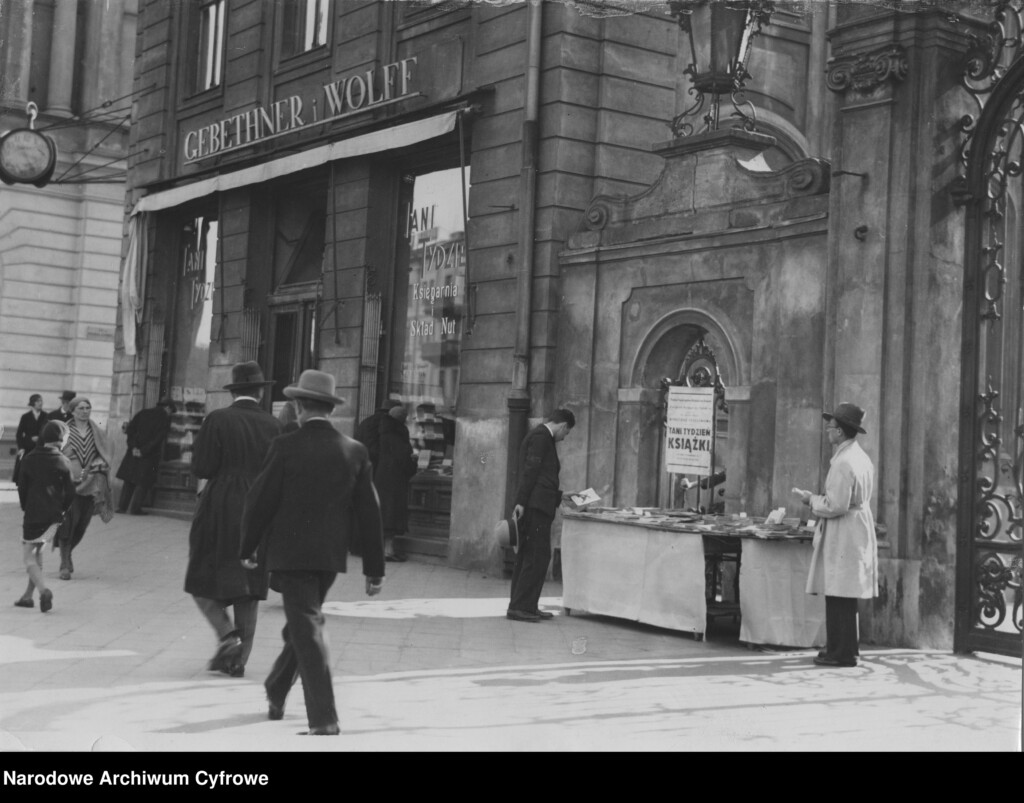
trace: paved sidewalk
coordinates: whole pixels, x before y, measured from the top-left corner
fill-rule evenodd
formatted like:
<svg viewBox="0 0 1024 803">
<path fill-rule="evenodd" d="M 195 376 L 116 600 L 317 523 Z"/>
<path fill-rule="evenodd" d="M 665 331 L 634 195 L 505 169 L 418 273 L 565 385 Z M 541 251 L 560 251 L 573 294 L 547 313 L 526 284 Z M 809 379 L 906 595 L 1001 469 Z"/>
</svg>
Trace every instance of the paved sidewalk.
<svg viewBox="0 0 1024 803">
<path fill-rule="evenodd" d="M 669 631 L 602 617 L 558 615 L 550 621 L 532 625 L 505 620 L 508 580 L 425 563 L 390 564 L 383 595 L 366 599 L 358 557 L 333 586 L 326 609 L 334 678 L 343 733 L 337 738 L 299 737 L 306 725 L 300 687 L 294 689 L 283 721 L 267 721 L 262 683 L 278 650 L 284 617 L 278 594 L 261 605 L 257 639 L 245 678 L 235 679 L 205 671 L 215 637 L 182 587 L 189 524 L 170 518 L 117 516 L 109 525 L 95 520 L 76 554 L 74 580 L 57 580 L 56 553 L 46 553 L 45 571 L 55 595 L 51 613 L 12 607 L 25 586 L 19 539 L 21 514 L 17 504 L 0 504 L 0 529 L 4 534 L 0 575 L 0 746 L 3 751 L 554 751 L 735 750 L 1008 751 L 1020 749 L 1022 662 L 1004 657 L 895 649 L 866 650 L 857 669 L 825 669 L 812 666 L 813 651 L 761 652 L 747 649 L 731 635 L 702 642 Z M 542 603 L 560 612 L 560 585 L 549 582 Z"/>
</svg>

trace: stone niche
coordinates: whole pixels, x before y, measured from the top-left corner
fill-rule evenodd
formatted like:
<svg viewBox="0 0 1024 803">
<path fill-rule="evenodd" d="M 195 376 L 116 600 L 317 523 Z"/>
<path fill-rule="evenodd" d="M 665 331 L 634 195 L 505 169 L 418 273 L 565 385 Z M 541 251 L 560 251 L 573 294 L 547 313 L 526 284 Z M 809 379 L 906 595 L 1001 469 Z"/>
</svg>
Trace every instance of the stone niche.
<svg viewBox="0 0 1024 803">
<path fill-rule="evenodd" d="M 560 318 L 558 339 L 556 399 L 578 412 L 575 434 L 562 445 L 563 488 L 595 487 L 606 505 L 668 505 L 670 480 L 663 470 L 663 377 L 678 379 L 701 359 L 714 359 L 725 387 L 727 410 L 720 413 L 715 466 L 727 472 L 722 494 L 713 499 L 728 511 L 763 515 L 774 506 L 793 504 L 789 490 L 794 484 L 818 487 L 822 464 L 821 412 L 824 363 L 829 164 L 819 159 L 805 159 L 773 172 L 757 156 L 774 141 L 769 136 L 729 129 L 672 141 L 656 148 L 666 164 L 653 186 L 635 196 L 596 196 L 560 257 Z"/>
</svg>

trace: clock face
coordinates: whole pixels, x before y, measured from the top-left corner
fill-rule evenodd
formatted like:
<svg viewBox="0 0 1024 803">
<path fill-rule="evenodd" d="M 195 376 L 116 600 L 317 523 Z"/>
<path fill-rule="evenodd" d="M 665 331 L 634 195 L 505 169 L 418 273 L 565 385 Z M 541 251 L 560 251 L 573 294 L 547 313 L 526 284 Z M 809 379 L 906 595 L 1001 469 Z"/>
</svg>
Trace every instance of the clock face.
<svg viewBox="0 0 1024 803">
<path fill-rule="evenodd" d="M 56 159 L 56 150 L 51 139 L 36 131 L 31 129 L 15 129 L 0 137 L 0 179 L 9 184 L 18 183 L 31 183 L 41 187 L 52 175 Z"/>
</svg>

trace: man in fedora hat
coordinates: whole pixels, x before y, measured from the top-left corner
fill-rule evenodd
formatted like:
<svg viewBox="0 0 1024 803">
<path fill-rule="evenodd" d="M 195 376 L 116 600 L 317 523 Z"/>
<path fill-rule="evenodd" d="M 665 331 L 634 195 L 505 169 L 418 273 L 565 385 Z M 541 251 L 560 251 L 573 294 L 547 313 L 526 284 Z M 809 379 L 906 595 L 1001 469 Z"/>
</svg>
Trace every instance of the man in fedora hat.
<svg viewBox="0 0 1024 803">
<path fill-rule="evenodd" d="M 47 415 L 47 420 L 57 420 L 67 423 L 73 418 L 73 414 L 69 406 L 71 402 L 77 396 L 74 390 L 64 390 L 60 397 L 61 405 Z"/>
<path fill-rule="evenodd" d="M 258 602 L 267 596 L 267 573 L 261 569 L 246 570 L 237 562 L 242 510 L 248 489 L 259 472 L 272 440 L 280 434 L 281 424 L 259 404 L 265 388 L 270 385 L 257 362 L 250 361 L 233 365 L 231 382 L 223 387 L 232 394 L 231 406 L 209 412 L 194 439 L 191 469 L 199 480 L 199 500 L 189 535 L 189 554 L 184 590 L 192 596 L 218 637 L 217 649 L 207 668 L 239 678 L 244 675 L 244 667 L 251 651 L 258 612 Z M 233 607 L 233 619 L 226 609 Z"/>
<path fill-rule="evenodd" d="M 364 445 L 338 432 L 328 419 L 334 407 L 345 402 L 336 396 L 334 376 L 315 370 L 305 370 L 297 383 L 286 388 L 283 394 L 296 401 L 300 428 L 273 441 L 264 465 L 247 496 L 242 524 L 241 562 L 250 569 L 263 562 L 283 600 L 286 624 L 282 634 L 284 645 L 265 682 L 270 719 L 282 719 L 287 696 L 297 677 L 301 677 L 310 735 L 338 735 L 339 729 L 321 608 L 338 572 L 345 573 L 351 541 L 358 539 L 367 596 L 374 596 L 381 591 L 384 575 L 384 555 L 380 507 L 372 480 L 372 467 Z"/>
<path fill-rule="evenodd" d="M 170 398 L 163 398 L 154 407 L 141 410 L 130 420 L 125 431 L 127 436 L 127 449 L 116 475 L 123 483 L 116 512 L 134 515 L 146 515 L 141 506 L 156 482 L 163 446 L 171 428 L 171 417 L 176 411 L 176 406 Z"/>
<path fill-rule="evenodd" d="M 833 451 L 823 495 L 796 488 L 792 492 L 801 498 L 818 520 L 806 589 L 808 594 L 824 594 L 826 605 L 826 647 L 814 660 L 815 664 L 832 667 L 853 667 L 857 665 L 858 645 L 857 616 L 859 599 L 871 599 L 878 594 L 878 566 L 876 532 L 871 506 L 874 478 L 873 463 L 856 440 L 858 434 L 863 434 L 864 410 L 853 404 L 845 402 L 838 405 L 832 413 L 823 413 L 827 436 Z"/>
</svg>

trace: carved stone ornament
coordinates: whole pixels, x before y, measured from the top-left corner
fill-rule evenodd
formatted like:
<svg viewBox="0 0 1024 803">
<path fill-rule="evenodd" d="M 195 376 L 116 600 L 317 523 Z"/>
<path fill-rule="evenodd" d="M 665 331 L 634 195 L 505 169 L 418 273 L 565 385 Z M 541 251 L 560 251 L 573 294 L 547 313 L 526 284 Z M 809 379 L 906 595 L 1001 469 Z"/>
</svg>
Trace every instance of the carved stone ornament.
<svg viewBox="0 0 1024 803">
<path fill-rule="evenodd" d="M 885 83 L 903 81 L 909 72 L 905 49 L 898 45 L 891 45 L 880 51 L 837 57 L 830 60 L 827 73 L 827 84 L 829 89 L 836 92 L 843 92 L 851 88 L 859 92 L 868 93 Z"/>
</svg>

